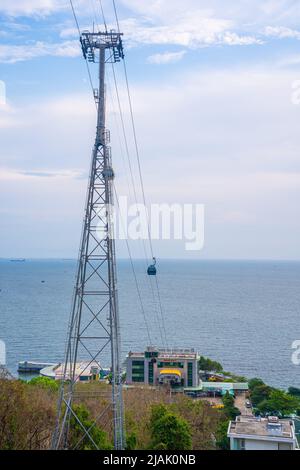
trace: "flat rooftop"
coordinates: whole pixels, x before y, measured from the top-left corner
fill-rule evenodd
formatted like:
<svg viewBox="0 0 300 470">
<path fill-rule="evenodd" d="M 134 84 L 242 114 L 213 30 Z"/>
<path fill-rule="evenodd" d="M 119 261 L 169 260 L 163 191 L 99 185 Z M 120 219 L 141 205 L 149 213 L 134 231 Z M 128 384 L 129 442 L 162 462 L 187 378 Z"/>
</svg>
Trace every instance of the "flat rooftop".
<svg viewBox="0 0 300 470">
<path fill-rule="evenodd" d="M 178 358 L 187 359 L 193 359 L 193 360 L 199 357 L 199 356 L 198 352 L 193 349 L 183 349 L 179 348 L 173 349 L 151 348 L 150 347 L 145 350 L 146 351 L 138 352 L 131 351 L 128 353 L 128 357 L 144 358 L 145 354 L 145 352 L 150 353 L 156 352 L 158 353 L 158 357 L 162 359 Z"/>
<path fill-rule="evenodd" d="M 201 385 L 202 389 L 211 390 L 215 390 L 219 389 L 224 390 L 231 390 L 248 391 L 249 387 L 247 382 L 243 383 L 227 382 L 207 382 L 201 381 Z"/>
<path fill-rule="evenodd" d="M 91 369 L 94 368 L 101 370 L 98 362 L 94 361 L 82 361 L 76 363 L 75 368 L 75 376 L 77 380 L 80 376 L 91 377 L 92 373 Z M 52 377 L 58 379 L 62 379 L 64 376 L 64 364 L 60 363 L 51 367 L 47 367 L 41 370 L 40 374 L 46 376 Z M 70 377 L 71 366 L 69 362 L 66 369 L 66 377 Z"/>
<path fill-rule="evenodd" d="M 260 418 L 245 416 L 239 416 L 236 420 L 231 422 L 229 427 L 228 434 L 231 437 L 253 436 L 271 438 L 276 438 L 285 439 L 289 440 L 294 439 L 294 427 L 291 420 L 280 420 L 276 423 L 269 422 L 267 418 Z"/>
<path fill-rule="evenodd" d="M 171 352 L 170 353 L 164 352 L 163 353 L 159 351 L 158 358 L 163 359 L 190 359 L 194 360 L 198 358 L 198 354 L 196 353 L 191 353 Z M 145 352 L 129 352 L 127 357 L 134 358 L 144 358 L 145 356 Z"/>
</svg>

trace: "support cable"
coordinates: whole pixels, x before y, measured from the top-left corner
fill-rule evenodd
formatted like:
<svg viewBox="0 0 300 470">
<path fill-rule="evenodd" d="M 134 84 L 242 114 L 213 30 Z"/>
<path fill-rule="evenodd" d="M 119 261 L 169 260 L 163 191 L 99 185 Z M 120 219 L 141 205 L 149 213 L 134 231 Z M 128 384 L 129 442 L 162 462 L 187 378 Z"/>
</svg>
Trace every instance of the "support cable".
<svg viewBox="0 0 300 470">
<path fill-rule="evenodd" d="M 99 0 L 99 3 L 100 7 L 103 20 L 103 21 L 105 28 L 106 33 L 107 31 L 107 25 L 105 17 L 104 12 L 102 1 L 103 0 Z"/>
<path fill-rule="evenodd" d="M 135 123 L 132 102 L 129 85 L 128 75 L 127 71 L 126 62 L 124 58 L 123 62 L 124 72 L 126 84 L 128 98 L 130 110 L 131 119 L 134 141 L 137 159 L 138 165 L 139 175 L 142 193 L 144 206 L 147 207 L 142 173 L 140 159 L 140 155 L 138 143 Z M 167 345 L 167 336 L 165 327 L 164 316 L 159 289 L 159 285 L 156 277 L 156 287 L 157 289 L 159 306 L 161 314 L 164 332 Z M 147 225 L 149 241 L 150 250 L 152 258 L 154 258 L 153 246 L 151 237 L 149 219 Z M 112 0 L 118 32 L 120 33 L 120 25 L 117 12 L 115 0 Z"/>
<path fill-rule="evenodd" d="M 94 91 L 94 87 L 93 83 L 90 69 L 88 61 L 85 58 L 85 62 L 87 70 L 89 81 L 91 87 L 94 100 L 96 109 L 96 112 L 98 108 L 97 103 L 95 99 Z M 81 36 L 81 32 L 77 16 L 75 10 L 74 5 L 72 0 L 69 0 L 73 15 L 76 26 L 78 31 L 79 38 L 79 40 Z"/>
<path fill-rule="evenodd" d="M 158 313 L 157 309 L 157 305 L 155 300 L 155 296 L 153 286 L 149 277 L 147 277 L 151 291 L 154 307 L 155 305 L 156 316 L 156 320 L 159 333 L 162 341 L 162 345 L 164 345 L 164 341 L 161 327 Z M 122 146 L 120 134 L 119 129 L 119 125 L 116 117 L 114 114 L 119 143 L 121 154 L 123 160 L 124 166 L 126 169 L 125 162 L 125 158 Z M 114 105 L 114 99 L 112 94 L 112 90 L 109 84 L 109 90 L 112 104 Z M 126 178 L 129 194 L 131 194 L 131 187 L 130 187 L 128 178 L 126 172 Z M 134 180 L 131 173 L 131 179 L 133 188 L 135 188 Z M 119 113 L 123 118 L 122 111 L 120 105 L 119 106 Z M 128 152 L 127 154 L 127 158 L 129 161 L 129 166 L 130 164 L 130 157 Z M 127 144 L 126 135 L 126 133 L 122 133 L 124 134 L 123 136 Z M 143 243 L 144 253 L 145 251 L 145 243 L 143 239 Z M 130 250 L 129 247 L 129 243 L 127 239 L 126 242 L 128 245 L 128 250 Z M 136 193 L 135 196 L 135 200 L 137 203 L 136 198 Z M 127 145 L 127 149 L 128 149 L 128 145 Z M 116 192 L 116 187 L 115 190 Z M 132 263 L 133 265 L 133 260 Z"/>
<path fill-rule="evenodd" d="M 132 270 L 139 299 L 141 308 L 143 315 L 145 324 L 147 331 L 148 339 L 150 343 L 148 344 L 152 345 L 151 337 L 146 315 L 142 299 L 142 297 L 139 286 L 136 273 L 135 270 L 132 257 L 131 252 L 127 238 L 125 236 L 125 240 L 131 265 Z M 125 233 L 125 229 L 123 221 L 120 212 L 120 207 L 117 193 L 115 185 L 114 186 L 114 191 L 118 209 L 120 217 L 121 224 L 123 232 Z"/>
<path fill-rule="evenodd" d="M 131 162 L 128 141 L 126 133 L 125 124 L 121 103 L 115 71 L 113 62 L 112 64 L 113 80 L 118 106 L 118 110 L 121 123 L 122 131 L 127 159 L 129 168 L 132 187 L 135 201 L 136 205 L 138 205 L 138 201 L 136 187 L 134 179 L 133 170 Z M 155 298 L 154 288 L 150 279 L 148 279 L 152 297 L 156 312 L 156 319 L 158 328 L 163 346 L 167 343 L 161 304 L 160 300 L 160 296 L 158 295 L 159 310 L 157 310 L 157 304 Z M 146 266 L 146 270 L 149 263 L 145 240 L 142 240 L 143 249 L 145 258 Z M 107 26 L 106 20 L 102 3 L 102 0 L 99 1 L 103 22 L 106 28 Z M 94 8 L 94 16 L 97 24 L 97 16 Z M 148 234 L 150 240 L 149 225 L 147 219 Z M 145 193 L 143 198 L 144 202 L 144 206 L 146 207 L 145 200 Z M 110 88 L 109 77 L 107 77 L 108 81 L 109 88 Z M 159 313 L 160 311 L 161 319 L 160 321 L 159 317 Z M 140 180 L 141 178 L 141 168 L 140 170 Z M 119 28 L 119 21 L 118 23 L 118 30 Z M 133 262 L 131 259 L 132 265 L 133 267 Z M 152 258 L 153 256 L 153 250 L 152 252 Z M 129 242 L 126 240 L 127 244 Z M 138 215 L 140 216 L 140 212 Z M 137 139 L 136 144 L 137 146 Z"/>
</svg>

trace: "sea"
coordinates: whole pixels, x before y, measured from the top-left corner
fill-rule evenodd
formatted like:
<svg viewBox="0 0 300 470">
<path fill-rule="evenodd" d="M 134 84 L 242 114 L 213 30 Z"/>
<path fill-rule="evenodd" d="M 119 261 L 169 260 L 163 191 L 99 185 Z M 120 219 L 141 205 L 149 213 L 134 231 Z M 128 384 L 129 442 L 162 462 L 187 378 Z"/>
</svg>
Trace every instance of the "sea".
<svg viewBox="0 0 300 470">
<path fill-rule="evenodd" d="M 149 344 L 161 347 L 194 348 L 202 355 L 221 362 L 225 370 L 248 377 L 260 377 L 268 384 L 284 389 L 290 386 L 300 386 L 300 366 L 292 362 L 293 343 L 300 338 L 300 262 L 268 261 L 204 261 L 160 260 L 158 264 L 157 281 L 159 297 L 155 279 L 147 277 L 145 262 L 138 260 L 134 261 L 135 273 L 142 301 L 141 305 L 130 262 L 126 260 L 119 260 L 117 269 L 122 348 L 123 361 L 129 351 L 143 351 Z M 19 361 L 59 362 L 63 361 L 77 262 L 70 259 L 54 260 L 30 260 L 22 261 L 0 260 L 0 339 L 6 344 L 6 365 L 12 374 L 17 375 L 17 366 Z M 108 356 L 102 366 L 109 366 Z"/>
</svg>

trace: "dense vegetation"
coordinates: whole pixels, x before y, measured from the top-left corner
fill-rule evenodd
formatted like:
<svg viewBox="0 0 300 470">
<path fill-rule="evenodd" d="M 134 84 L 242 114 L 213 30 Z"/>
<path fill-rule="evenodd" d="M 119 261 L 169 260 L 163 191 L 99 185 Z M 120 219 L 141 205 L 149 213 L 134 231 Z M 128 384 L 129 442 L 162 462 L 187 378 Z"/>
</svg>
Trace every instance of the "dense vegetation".
<svg viewBox="0 0 300 470">
<path fill-rule="evenodd" d="M 225 419 L 222 412 L 213 409 L 205 402 L 193 400 L 181 395 L 170 396 L 169 391 L 162 389 L 156 390 L 144 388 L 124 390 L 126 418 L 127 449 L 215 449 L 219 426 Z M 50 379 L 38 378 L 27 383 L 19 380 L 0 379 L 0 449 L 18 450 L 27 449 L 49 449 L 56 418 L 58 389 L 57 383 Z M 107 407 L 108 400 L 104 396 L 110 393 L 110 386 L 98 383 L 91 384 L 78 384 L 78 390 L 84 388 L 87 393 L 75 404 L 77 413 L 87 429 L 91 428 L 91 437 L 98 447 L 104 449 L 112 449 L 112 429 L 108 426 L 102 429 L 101 424 L 91 425 L 102 410 Z M 78 423 L 75 419 L 71 419 L 69 448 L 88 450 L 93 448 L 91 442 L 84 438 Z M 104 398 L 99 398 L 99 390 Z M 105 421 L 110 422 L 109 415 Z"/>
<path fill-rule="evenodd" d="M 279 417 L 286 417 L 295 414 L 300 415 L 300 390 L 291 386 L 288 391 L 288 392 L 268 386 L 260 378 L 254 378 L 249 381 L 249 389 L 252 403 L 254 407 L 254 410 L 257 415 L 275 415 Z"/>
<path fill-rule="evenodd" d="M 222 366 L 219 362 L 215 361 L 212 360 L 203 356 L 201 356 L 199 360 L 199 370 L 206 371 L 222 372 L 223 371 L 223 367 Z"/>
<path fill-rule="evenodd" d="M 182 418 L 170 410 L 170 408 L 165 405 L 160 404 L 152 406 L 151 411 L 150 423 L 151 441 L 151 445 L 152 449 L 169 450 L 190 450 L 192 447 L 192 434 L 191 427 L 186 420 Z"/>
<path fill-rule="evenodd" d="M 224 381 L 227 382 L 247 382 L 247 378 L 234 374 L 233 373 L 224 371 L 222 364 L 216 361 L 210 359 L 203 356 L 200 356 L 200 358 L 198 362 L 199 370 L 199 371 L 208 372 L 212 372 L 218 374 L 222 374 L 224 377 Z"/>
<path fill-rule="evenodd" d="M 0 449 L 8 450 L 37 449 L 45 449 L 49 448 L 50 442 L 50 430 L 54 428 L 56 408 L 56 393 L 37 386 L 28 385 L 20 381 L 1 379 L 0 382 Z"/>
<path fill-rule="evenodd" d="M 124 389 L 126 417 L 126 432 L 127 450 L 140 449 L 192 450 L 229 449 L 227 435 L 228 423 L 241 413 L 234 405 L 234 397 L 227 393 L 223 398 L 223 409 L 213 409 L 206 400 L 194 400 L 180 394 L 170 395 L 169 390 L 163 388 L 157 389 L 144 387 Z M 13 380 L 9 377 L 0 377 L 0 449 L 46 449 L 50 447 L 52 433 L 55 425 L 59 383 L 47 378 L 39 377 L 27 382 Z M 99 383 L 77 384 L 77 390 L 88 392 L 75 402 L 76 412 L 86 429 L 91 429 L 90 434 L 95 444 L 102 449 L 112 449 L 112 428 L 106 426 L 102 428 L 103 422 L 93 424 L 101 411 L 107 408 L 110 392 L 110 385 Z M 265 415 L 270 414 L 285 417 L 295 414 L 300 415 L 300 388 L 290 387 L 287 392 L 266 385 L 259 377 L 249 380 L 249 394 L 256 414 Z M 93 448 L 91 441 L 84 437 L 77 421 L 72 417 L 70 424 L 70 436 L 69 447 L 81 450 L 88 450 Z M 220 363 L 201 357 L 201 370 L 219 372 L 223 369 Z M 109 414 L 106 421 L 111 422 Z M 224 373 L 227 377 L 230 373 Z"/>
<path fill-rule="evenodd" d="M 217 441 L 216 443 L 218 448 L 224 450 L 229 450 L 229 440 L 227 437 L 227 432 L 230 420 L 235 420 L 236 417 L 241 414 L 239 409 L 235 407 L 234 402 L 234 397 L 227 392 L 222 399 L 224 407 L 223 412 L 223 419 L 220 423 L 217 432 Z"/>
</svg>

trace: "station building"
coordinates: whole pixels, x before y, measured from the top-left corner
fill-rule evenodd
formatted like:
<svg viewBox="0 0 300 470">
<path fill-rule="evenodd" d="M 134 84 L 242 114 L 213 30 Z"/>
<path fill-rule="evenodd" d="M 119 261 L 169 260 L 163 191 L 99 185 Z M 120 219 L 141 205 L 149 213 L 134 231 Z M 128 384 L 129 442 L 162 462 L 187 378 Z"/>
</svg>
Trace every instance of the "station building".
<svg viewBox="0 0 300 470">
<path fill-rule="evenodd" d="M 173 386 L 190 387 L 197 387 L 199 383 L 198 365 L 199 357 L 198 353 L 193 349 L 162 349 L 149 347 L 143 352 L 129 352 L 126 361 L 126 384 L 143 384 L 156 386 L 165 384 L 169 384 Z"/>
</svg>

